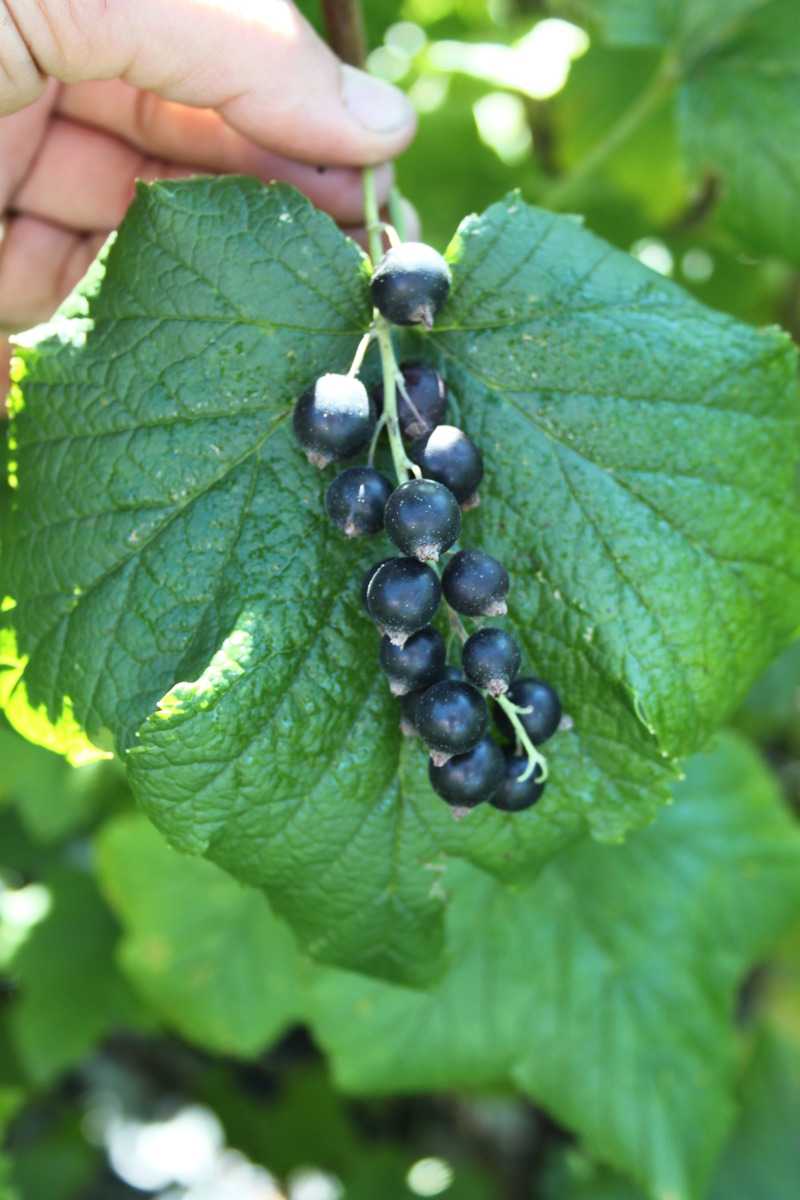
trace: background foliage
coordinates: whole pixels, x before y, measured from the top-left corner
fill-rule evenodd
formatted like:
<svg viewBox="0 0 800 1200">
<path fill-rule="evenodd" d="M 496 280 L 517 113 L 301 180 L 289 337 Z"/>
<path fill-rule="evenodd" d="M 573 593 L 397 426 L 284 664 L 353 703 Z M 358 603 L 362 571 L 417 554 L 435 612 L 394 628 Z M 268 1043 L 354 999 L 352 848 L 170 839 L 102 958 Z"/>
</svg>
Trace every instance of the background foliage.
<svg viewBox="0 0 800 1200">
<path fill-rule="evenodd" d="M 530 657 L 562 688 L 579 732 L 557 739 L 555 785 L 527 825 L 480 812 L 459 828 L 423 797 L 418 751 L 401 746 L 391 709 L 363 664 L 365 631 L 356 615 L 360 552 L 333 545 L 316 514 L 318 481 L 301 467 L 280 422 L 306 372 L 346 364 L 367 314 L 359 255 L 291 195 L 196 188 L 178 207 L 170 187 L 143 194 L 107 264 L 84 288 L 109 337 L 30 349 L 25 404 L 5 448 L 17 487 L 3 492 L 2 592 L 15 595 L 0 623 L 0 685 L 12 721 L 78 766 L 0 727 L 0 1120 L 7 1133 L 0 1199 L 40 1200 L 271 1195 L 272 1179 L 294 1200 L 425 1195 L 592 1200 L 784 1200 L 798 1191 L 800 1099 L 800 702 L 797 642 L 749 684 L 798 630 L 797 525 L 790 501 L 797 455 L 797 364 L 788 337 L 800 329 L 797 232 L 800 30 L 791 0 L 577 0 L 544 6 L 522 0 L 381 0 L 367 5 L 373 69 L 407 86 L 421 111 L 420 136 L 398 167 L 431 241 L 444 249 L 466 212 L 485 214 L 461 230 L 453 302 L 429 352 L 447 367 L 465 422 L 491 465 L 475 537 L 525 565 L 513 617 Z M 213 315 L 244 290 L 250 297 L 227 344 L 194 320 L 180 345 L 150 329 L 147 355 L 133 359 L 114 318 L 133 309 L 145 328 L 168 302 Z M 211 220 L 250 248 L 243 276 L 235 249 L 164 284 L 158 269 L 166 249 Z M 260 704 L 276 690 L 275 667 L 252 656 L 252 629 L 266 620 L 287 650 L 277 687 L 286 705 L 259 746 Z M 266 402 L 257 322 L 286 288 L 277 259 L 295 273 L 286 304 L 299 331 L 274 333 Z M 332 710 L 350 751 L 311 809 L 299 802 L 320 775 L 319 727 Z M 157 382 L 167 367 L 177 404 L 194 388 L 205 445 L 165 424 Z M 137 807 L 117 761 L 84 762 L 87 728 L 95 742 L 130 747 L 137 801 L 184 854 L 177 854 Z M 167 546 L 155 538 L 178 481 L 195 491 L 205 514 L 172 522 Z M 235 588 L 208 591 L 209 562 L 227 569 L 225 526 L 240 528 Z M 129 475 L 118 473 L 129 432 L 113 425 L 135 381 L 146 400 L 131 411 L 137 444 Z M 56 482 L 83 467 L 89 433 L 94 480 L 69 512 Z M 335 660 L 351 691 L 315 714 L 309 706 Z M 311 578 L 323 582 L 307 624 L 279 622 Z M 287 737 L 310 773 L 290 783 L 272 748 Z M 265 789 L 292 813 L 273 826 L 252 823 Z M 336 283 L 336 303 L 317 294 L 303 245 Z M 215 837 L 217 818 L 246 797 L 235 836 Z M 67 654 L 32 635 L 67 618 Z M 203 675 L 142 726 L 171 682 Z M 542 209 L 585 214 L 585 228 L 507 198 L 512 189 Z M 262 585 L 265 558 L 284 564 L 278 597 Z M 254 273 L 251 236 L 262 221 L 268 250 Z M 192 282 L 203 265 L 223 283 L 201 297 Z M 145 570 L 104 583 L 127 554 Z M 101 531 L 91 546 L 56 521 Z M 275 242 L 281 216 L 305 238 Z M 298 687 L 288 679 L 298 652 L 308 671 Z M 146 468 L 173 456 L 165 481 Z M 528 380 L 536 339 L 548 349 Z M 180 550 L 205 538 L 202 561 Z M 279 838 L 279 861 L 258 851 Z M 70 697 L 58 714 L 42 697 Z"/>
</svg>

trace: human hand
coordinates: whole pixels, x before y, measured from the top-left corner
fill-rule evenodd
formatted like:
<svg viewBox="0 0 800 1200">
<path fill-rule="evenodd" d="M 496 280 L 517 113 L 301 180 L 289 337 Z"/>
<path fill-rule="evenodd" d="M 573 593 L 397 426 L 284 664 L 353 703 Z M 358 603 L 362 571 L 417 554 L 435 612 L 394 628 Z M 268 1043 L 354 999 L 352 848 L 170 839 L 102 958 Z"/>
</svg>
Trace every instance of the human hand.
<svg viewBox="0 0 800 1200">
<path fill-rule="evenodd" d="M 3 225 L 0 247 L 0 398 L 6 390 L 8 354 L 7 334 L 47 319 L 83 274 L 110 231 L 119 224 L 132 197 L 135 180 L 229 171 L 291 182 L 357 237 L 363 216 L 360 165 L 388 163 L 413 137 L 415 116 L 399 90 L 339 62 L 288 0 L 4 0 L 0 0 L 0 209 Z M 392 177 L 391 166 L 381 165 L 376 173 L 379 201 L 387 199 Z"/>
</svg>

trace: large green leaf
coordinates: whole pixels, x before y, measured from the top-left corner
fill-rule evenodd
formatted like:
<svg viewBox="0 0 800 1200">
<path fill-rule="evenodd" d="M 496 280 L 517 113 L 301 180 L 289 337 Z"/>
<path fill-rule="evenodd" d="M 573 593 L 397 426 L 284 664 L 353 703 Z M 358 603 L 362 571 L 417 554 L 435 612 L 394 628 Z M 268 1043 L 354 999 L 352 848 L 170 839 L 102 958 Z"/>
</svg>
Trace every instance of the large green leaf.
<svg viewBox="0 0 800 1200">
<path fill-rule="evenodd" d="M 97 865 L 105 892 L 127 931 L 119 950 L 121 965 L 131 982 L 161 1017 L 184 1035 L 220 1053 L 254 1056 L 302 1012 L 302 966 L 289 931 L 271 915 L 262 894 L 242 886 L 210 863 L 180 855 L 171 849 L 143 817 L 130 815 L 109 823 L 99 837 Z"/>
<path fill-rule="evenodd" d="M 75 720 L 96 740 L 110 736 L 127 754 L 133 785 L 147 812 L 178 848 L 205 856 L 268 894 L 316 958 L 399 979 L 424 982 L 441 965 L 442 919 L 454 860 L 461 858 L 505 878 L 526 876 L 586 829 L 610 841 L 647 822 L 667 796 L 674 756 L 698 746 L 792 629 L 798 523 L 789 506 L 796 452 L 795 354 L 778 331 L 756 332 L 711 312 L 567 219 L 528 208 L 514 196 L 464 224 L 453 245 L 454 290 L 438 331 L 415 351 L 438 358 L 449 376 L 466 427 L 482 446 L 488 463 L 483 506 L 465 522 L 464 541 L 492 547 L 515 571 L 510 612 L 533 665 L 559 686 L 576 728 L 553 741 L 553 780 L 537 810 L 515 819 L 485 808 L 457 826 L 428 788 L 422 751 L 402 743 L 395 710 L 373 665 L 376 638 L 359 607 L 360 571 L 385 549 L 344 543 L 321 511 L 325 482 L 293 447 L 286 420 L 293 398 L 319 371 L 344 368 L 369 317 L 364 259 L 330 222 L 289 189 L 223 179 L 144 188 L 99 274 L 70 302 L 53 335 L 24 350 L 14 427 L 18 479 L 7 561 L 16 606 L 4 615 L 17 640 L 7 707 L 16 723 L 41 738 L 42 718 Z"/>
<path fill-rule="evenodd" d="M 425 995 L 343 973 L 322 974 L 315 997 L 314 1024 L 342 1086 L 359 1092 L 516 1083 L 583 1137 L 594 1154 L 638 1179 L 654 1199 L 700 1197 L 731 1118 L 736 1059 L 731 1010 L 736 984 L 800 905 L 800 839 L 780 803 L 773 781 L 747 746 L 728 734 L 710 753 L 694 759 L 672 807 L 620 849 L 586 844 L 562 854 L 533 885 L 508 889 L 469 869 L 449 914 L 450 973 Z"/>
<path fill-rule="evenodd" d="M 697 185 L 713 176 L 719 183 L 718 223 L 752 250 L 800 262 L 800 237 L 795 216 L 800 198 L 800 164 L 795 149 L 800 139 L 800 28 L 795 0 L 696 0 L 579 0 L 578 13 L 610 47 L 661 47 L 669 68 L 659 95 L 662 104 L 671 93 L 686 165 Z M 627 49 L 616 54 L 616 72 L 624 73 L 631 56 Z M 667 172 L 671 149 L 660 140 L 659 148 L 665 155 L 659 170 Z M 601 67 L 607 52 L 601 49 L 596 53 L 598 74 L 609 80 Z M 591 70 L 592 51 L 581 68 L 584 76 Z M 600 92 L 602 107 L 609 104 L 606 86 Z M 640 158 L 642 171 L 646 168 L 647 148 Z M 564 0 L 563 8 L 573 8 L 569 0 Z"/>
</svg>

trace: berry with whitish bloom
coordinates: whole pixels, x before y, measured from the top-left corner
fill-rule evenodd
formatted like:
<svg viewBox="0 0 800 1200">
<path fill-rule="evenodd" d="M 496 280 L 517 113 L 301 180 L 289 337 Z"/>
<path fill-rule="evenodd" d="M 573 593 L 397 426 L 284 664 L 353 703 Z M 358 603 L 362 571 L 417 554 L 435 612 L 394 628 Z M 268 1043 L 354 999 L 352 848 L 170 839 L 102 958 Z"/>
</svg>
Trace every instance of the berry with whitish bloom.
<svg viewBox="0 0 800 1200">
<path fill-rule="evenodd" d="M 434 430 L 413 442 L 408 452 L 410 459 L 420 467 L 424 476 L 445 485 L 454 495 L 460 504 L 474 507 L 477 502 L 477 490 L 483 477 L 483 462 L 481 452 L 472 440 L 456 426 L 438 425 Z"/>
<path fill-rule="evenodd" d="M 507 571 L 499 561 L 483 551 L 463 550 L 455 554 L 448 563 L 442 577 L 442 584 L 445 597 L 452 608 L 466 616 L 502 616 L 507 612 L 506 598 L 509 588 L 509 577 Z"/>
<path fill-rule="evenodd" d="M 332 462 L 352 457 L 365 448 L 371 437 L 375 423 L 373 408 L 365 388 L 359 380 L 346 375 L 326 374 L 317 379 L 314 385 L 297 400 L 293 415 L 294 434 L 311 462 L 321 468 Z"/>
<path fill-rule="evenodd" d="M 450 269 L 442 256 L 427 244 L 416 242 L 403 242 L 388 251 L 379 262 L 372 276 L 370 286 L 373 303 L 387 320 L 396 325 L 408 325 L 421 324 L 428 328 L 432 327 L 436 315 L 446 299 L 451 285 Z"/>
</svg>

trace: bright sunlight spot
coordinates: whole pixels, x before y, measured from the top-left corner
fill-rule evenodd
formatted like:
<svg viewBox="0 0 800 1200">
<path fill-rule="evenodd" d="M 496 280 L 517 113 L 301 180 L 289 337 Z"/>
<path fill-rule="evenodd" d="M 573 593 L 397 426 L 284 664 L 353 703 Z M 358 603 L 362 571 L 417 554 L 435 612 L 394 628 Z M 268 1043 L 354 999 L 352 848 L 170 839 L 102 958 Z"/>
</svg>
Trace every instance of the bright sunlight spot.
<svg viewBox="0 0 800 1200">
<path fill-rule="evenodd" d="M 409 92 L 409 96 L 418 113 L 423 114 L 434 112 L 443 104 L 446 99 L 449 88 L 449 81 L 447 76 L 428 74 L 420 77 L 412 86 Z"/>
<path fill-rule="evenodd" d="M 307 1168 L 293 1172 L 289 1179 L 288 1186 L 288 1200 L 339 1200 L 345 1193 L 339 1180 L 333 1176 L 317 1169 Z"/>
<path fill-rule="evenodd" d="M 406 1181 L 410 1190 L 417 1195 L 423 1197 L 431 1197 L 440 1195 L 450 1187 L 454 1177 L 453 1171 L 448 1162 L 438 1158 L 426 1158 L 417 1161 L 410 1169 L 406 1177 Z"/>
<path fill-rule="evenodd" d="M 714 262 L 712 257 L 706 250 L 699 248 L 692 248 L 685 253 L 681 260 L 681 271 L 688 280 L 695 283 L 704 283 L 710 279 L 714 271 Z"/>
<path fill-rule="evenodd" d="M 468 43 L 456 41 L 441 41 L 431 45 L 428 55 L 431 65 L 442 71 L 464 73 L 504 88 L 516 90 L 535 99 L 544 99 L 555 95 L 566 83 L 572 61 L 584 53 L 589 45 L 588 35 L 577 26 L 559 19 L 546 19 L 536 24 L 527 35 L 511 46 L 494 43 Z"/>
<path fill-rule="evenodd" d="M 641 238 L 630 247 L 630 253 L 644 265 L 662 275 L 672 276 L 674 265 L 673 255 L 669 249 L 662 241 L 652 238 Z"/>
<path fill-rule="evenodd" d="M 409 57 L 413 57 L 426 45 L 427 36 L 423 28 L 414 22 L 406 21 L 401 21 L 390 26 L 386 32 L 384 39 L 386 44 L 393 49 L 397 50 Z"/>
<path fill-rule="evenodd" d="M 506 92 L 492 92 L 480 98 L 473 106 L 473 112 L 481 140 L 493 150 L 503 162 L 511 164 L 521 161 L 529 153 L 532 142 L 532 135 L 527 122 L 524 104 L 520 98 Z"/>
<path fill-rule="evenodd" d="M 391 82 L 396 82 L 402 79 L 409 69 L 411 60 L 408 54 L 396 47 L 387 45 L 382 45 L 370 53 L 367 59 L 367 68 L 374 75 Z"/>
<path fill-rule="evenodd" d="M 171 1117 L 162 1121 L 144 1122 L 118 1115 L 111 1116 L 105 1134 L 109 1159 L 115 1172 L 131 1186 L 145 1190 L 154 1190 L 172 1184 L 190 1185 L 205 1180 L 211 1175 L 224 1142 L 222 1127 L 216 1116 L 204 1107 L 193 1105 L 182 1108 Z"/>
</svg>

